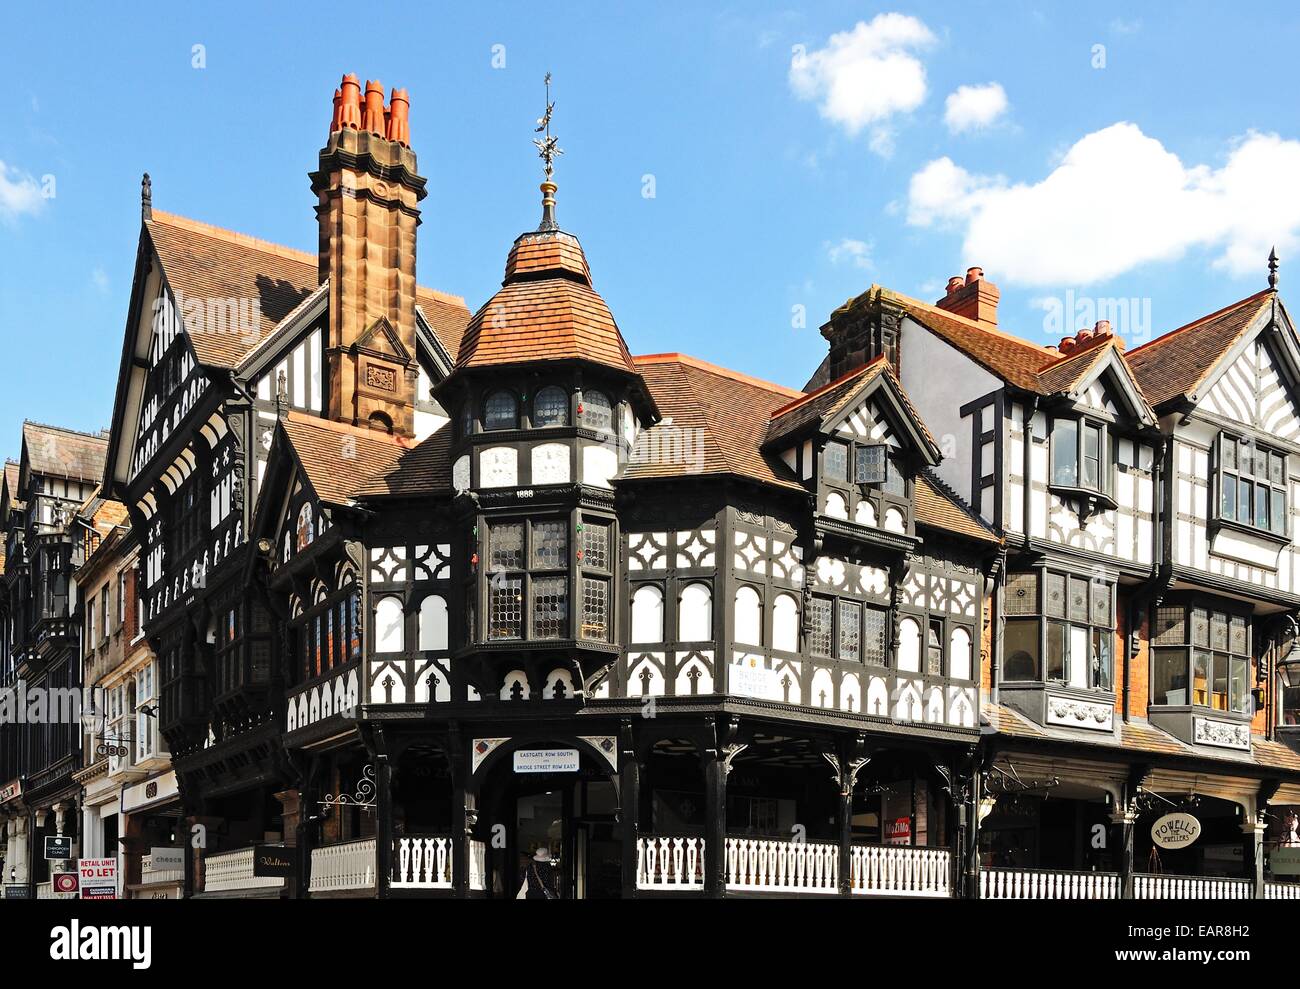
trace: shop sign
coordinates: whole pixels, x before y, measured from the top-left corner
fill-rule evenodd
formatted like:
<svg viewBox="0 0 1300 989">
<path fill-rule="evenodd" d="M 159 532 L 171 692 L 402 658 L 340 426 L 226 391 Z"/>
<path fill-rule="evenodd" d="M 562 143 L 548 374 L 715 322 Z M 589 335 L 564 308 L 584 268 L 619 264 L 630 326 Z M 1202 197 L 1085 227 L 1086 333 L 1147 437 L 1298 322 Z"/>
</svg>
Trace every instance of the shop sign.
<svg viewBox="0 0 1300 989">
<path fill-rule="evenodd" d="M 911 817 L 900 817 L 885 823 L 885 843 L 892 844 L 909 845 L 911 838 Z"/>
<path fill-rule="evenodd" d="M 259 845 L 254 847 L 254 878 L 291 878 L 296 874 L 297 856 L 297 847 L 292 847 L 265 845 Z"/>
<path fill-rule="evenodd" d="M 79 872 L 62 872 L 52 874 L 52 889 L 54 893 L 75 894 L 79 892 Z"/>
<path fill-rule="evenodd" d="M 106 858 L 90 859 L 84 858 L 79 861 L 78 868 L 80 879 L 80 897 L 84 900 L 117 899 L 117 858 Z"/>
<path fill-rule="evenodd" d="M 1269 855 L 1269 867 L 1272 874 L 1293 876 L 1300 875 L 1300 846 L 1284 846 L 1275 848 Z"/>
<path fill-rule="evenodd" d="M 29 885 L 23 884 L 6 884 L 4 887 L 4 899 L 29 899 L 33 898 Z"/>
<path fill-rule="evenodd" d="M 180 848 L 168 847 L 152 847 L 150 851 L 151 865 L 154 870 L 180 870 L 184 868 L 184 850 Z"/>
<path fill-rule="evenodd" d="M 1201 826 L 1199 820 L 1190 814 L 1182 812 L 1176 812 L 1163 816 L 1154 822 L 1151 829 L 1152 840 L 1158 846 L 1165 849 L 1177 849 L 1187 847 L 1194 843 L 1201 834 Z"/>
<path fill-rule="evenodd" d="M 579 754 L 577 749 L 555 748 L 541 748 L 537 749 L 518 749 L 513 754 L 513 770 L 517 773 L 570 773 L 579 771 Z"/>
<path fill-rule="evenodd" d="M 761 665 L 762 661 L 751 658 L 747 661 L 729 666 L 729 691 L 732 695 L 748 697 L 756 699 L 779 699 L 781 695 L 779 676 L 776 671 L 768 669 Z"/>
<path fill-rule="evenodd" d="M 22 792 L 22 784 L 20 779 L 14 779 L 0 787 L 0 804 L 21 796 Z"/>
<path fill-rule="evenodd" d="M 48 860 L 67 860 L 71 858 L 71 852 L 72 840 L 70 836 L 46 836 L 44 840 L 44 857 Z"/>
</svg>

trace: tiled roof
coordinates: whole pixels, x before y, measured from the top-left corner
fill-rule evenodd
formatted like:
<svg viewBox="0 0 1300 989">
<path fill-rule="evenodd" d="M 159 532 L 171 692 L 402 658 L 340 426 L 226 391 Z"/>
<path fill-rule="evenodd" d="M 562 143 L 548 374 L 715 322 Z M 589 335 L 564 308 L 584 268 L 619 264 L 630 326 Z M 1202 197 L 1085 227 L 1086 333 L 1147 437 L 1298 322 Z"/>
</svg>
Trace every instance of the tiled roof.
<svg viewBox="0 0 1300 989">
<path fill-rule="evenodd" d="M 917 477 L 913 487 L 916 522 L 990 544 L 1000 544 L 1001 538 L 969 508 L 955 492 L 928 471 L 922 471 Z"/>
<path fill-rule="evenodd" d="M 803 393 L 741 374 L 682 354 L 671 353 L 635 357 L 635 363 L 665 421 L 641 433 L 623 477 L 630 479 L 705 474 L 732 474 L 772 485 L 803 491 L 787 467 L 776 458 L 765 455 L 761 449 L 772 412 Z"/>
<path fill-rule="evenodd" d="M 1252 747 L 1256 762 L 1261 765 L 1293 771 L 1300 771 L 1300 755 L 1284 744 L 1255 735 L 1252 739 Z"/>
<path fill-rule="evenodd" d="M 20 464 L 14 461 L 6 460 L 4 466 L 4 479 L 11 501 L 11 507 L 21 507 L 22 503 L 19 499 L 18 490 L 18 484 L 20 468 Z M 0 524 L 4 523 L 5 519 L 0 519 Z"/>
<path fill-rule="evenodd" d="M 402 452 L 395 465 L 383 469 L 368 479 L 356 492 L 357 498 L 392 497 L 420 497 L 449 493 L 451 489 L 451 457 L 452 431 L 449 425 L 445 425 L 413 448 Z"/>
<path fill-rule="evenodd" d="M 154 209 L 146 226 L 172 290 L 192 299 L 255 300 L 261 313 L 252 333 L 231 332 L 192 332 L 190 336 L 198 362 L 211 367 L 234 368 L 276 328 L 319 284 L 317 255 L 292 249 Z M 456 354 L 468 315 L 462 299 L 425 288 L 417 288 L 417 302 L 449 353 Z"/>
<path fill-rule="evenodd" d="M 1152 406 L 1158 406 L 1172 399 L 1191 393 L 1274 297 L 1274 293 L 1267 289 L 1165 334 L 1129 352 L 1127 358 L 1144 393 Z"/>
<path fill-rule="evenodd" d="M 312 487 L 322 501 L 331 504 L 348 504 L 376 475 L 395 469 L 403 454 L 412 450 L 397 438 L 386 434 L 291 411 L 281 423 Z"/>
<path fill-rule="evenodd" d="M 99 482 L 103 476 L 108 443 L 107 437 L 101 433 L 92 434 L 26 421 L 23 426 L 23 438 L 29 470 L 42 475 Z"/>
<path fill-rule="evenodd" d="M 1049 366 L 1042 372 L 1037 375 L 1040 390 L 1047 394 L 1052 394 L 1072 391 L 1106 355 L 1115 350 L 1123 351 L 1115 337 L 1107 337 L 1102 341 L 1086 346 L 1062 360 Z"/>
<path fill-rule="evenodd" d="M 461 340 L 456 363 L 457 369 L 545 360 L 582 359 L 635 374 L 635 366 L 608 306 L 592 288 L 587 263 L 576 237 L 559 231 L 536 232 L 522 235 L 511 249 L 502 288 L 472 317 Z"/>
</svg>

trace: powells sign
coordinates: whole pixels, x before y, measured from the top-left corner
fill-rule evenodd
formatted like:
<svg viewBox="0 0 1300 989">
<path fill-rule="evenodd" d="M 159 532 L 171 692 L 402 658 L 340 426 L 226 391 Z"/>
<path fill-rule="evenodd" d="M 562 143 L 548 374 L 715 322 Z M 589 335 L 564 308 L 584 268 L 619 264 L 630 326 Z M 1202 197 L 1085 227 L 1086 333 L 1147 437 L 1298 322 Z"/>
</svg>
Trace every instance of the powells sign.
<svg viewBox="0 0 1300 989">
<path fill-rule="evenodd" d="M 1187 847 L 1194 843 L 1201 833 L 1201 826 L 1198 819 L 1187 813 L 1177 812 L 1163 816 L 1153 823 L 1151 831 L 1152 840 L 1157 846 L 1167 849 L 1175 849 Z"/>
</svg>

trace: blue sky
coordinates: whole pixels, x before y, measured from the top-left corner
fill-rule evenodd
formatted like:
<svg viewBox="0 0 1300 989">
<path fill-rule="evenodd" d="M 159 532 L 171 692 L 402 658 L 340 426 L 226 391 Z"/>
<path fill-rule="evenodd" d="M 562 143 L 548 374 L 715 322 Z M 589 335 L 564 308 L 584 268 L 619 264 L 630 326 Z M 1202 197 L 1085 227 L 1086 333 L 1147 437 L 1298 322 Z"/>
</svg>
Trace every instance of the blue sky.
<svg viewBox="0 0 1300 989">
<path fill-rule="evenodd" d="M 537 223 L 540 169 L 530 142 L 547 69 L 555 75 L 560 223 L 583 240 L 597 283 L 635 353 L 681 351 L 798 387 L 825 353 L 818 328 L 834 307 L 875 281 L 933 301 L 948 277 L 978 263 L 1002 290 L 1001 325 L 1045 344 L 1114 300 L 1139 300 L 1115 321 L 1134 338 L 1171 328 L 1264 287 L 1267 247 L 1278 243 L 1284 297 L 1292 270 L 1300 281 L 1300 110 L 1288 68 L 1300 37 L 1300 16 L 1281 4 L 1223 5 L 990 3 L 646 4 L 586 3 L 435 5 L 320 1 L 309 9 L 290 4 L 44 5 L 10 11 L 0 45 L 7 113 L 0 137 L 0 315 L 5 361 L 0 397 L 0 452 L 16 456 L 23 417 L 88 429 L 109 423 L 139 226 L 139 173 L 152 172 L 156 207 L 312 251 L 316 228 L 307 177 L 326 135 L 332 92 L 344 71 L 410 90 L 413 143 L 429 185 L 419 243 L 419 280 L 480 305 L 496 288 L 511 239 Z"/>
</svg>

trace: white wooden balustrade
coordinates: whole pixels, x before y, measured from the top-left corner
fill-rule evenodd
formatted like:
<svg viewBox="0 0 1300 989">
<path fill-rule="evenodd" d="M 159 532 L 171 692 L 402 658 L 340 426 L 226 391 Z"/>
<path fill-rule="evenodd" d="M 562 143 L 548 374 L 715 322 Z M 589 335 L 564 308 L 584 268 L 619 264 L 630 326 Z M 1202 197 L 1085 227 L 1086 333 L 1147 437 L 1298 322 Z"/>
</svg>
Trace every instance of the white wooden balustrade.
<svg viewBox="0 0 1300 989">
<path fill-rule="evenodd" d="M 704 839 L 695 837 L 637 837 L 637 886 L 641 889 L 684 890 L 699 890 L 703 888 L 703 861 Z"/>
<path fill-rule="evenodd" d="M 763 839 L 727 838 L 725 869 L 727 889 L 741 892 L 812 893 L 838 893 L 838 845 L 829 843 L 813 843 Z"/>
<path fill-rule="evenodd" d="M 938 897 L 951 896 L 951 853 L 948 849 L 886 845 L 854 845 L 851 850 L 851 890 L 853 894 Z"/>
<path fill-rule="evenodd" d="M 254 849 L 250 847 L 235 851 L 206 855 L 204 889 L 205 893 L 278 889 L 284 886 L 285 878 L 254 877 Z"/>
<path fill-rule="evenodd" d="M 469 866 L 469 889 L 474 890 L 484 891 L 486 887 L 486 846 L 484 842 L 472 839 L 470 843 Z"/>
<path fill-rule="evenodd" d="M 1300 900 L 1300 883 L 1285 883 L 1269 881 L 1265 883 L 1264 899 L 1295 899 Z"/>
<path fill-rule="evenodd" d="M 394 838 L 395 843 L 390 884 L 391 888 L 452 889 L 452 839 L 448 836 L 401 835 Z"/>
<path fill-rule="evenodd" d="M 839 883 L 839 846 L 834 843 L 728 837 L 723 868 L 727 889 L 734 892 L 836 895 Z M 951 853 L 945 849 L 898 846 L 854 845 L 851 850 L 850 890 L 855 895 L 950 897 Z M 696 891 L 703 889 L 705 840 L 699 837 L 644 836 L 637 839 L 637 888 L 649 890 Z"/>
<path fill-rule="evenodd" d="M 373 890 L 375 886 L 376 862 L 375 840 L 372 838 L 311 849 L 311 869 L 309 889 L 313 893 L 352 890 Z"/>
<path fill-rule="evenodd" d="M 1134 879 L 1134 899 L 1253 899 L 1253 883 L 1248 880 L 1217 877 L 1201 877 L 1168 875 L 1135 874 Z"/>
<path fill-rule="evenodd" d="M 77 893 L 55 892 L 53 889 L 53 881 L 51 880 L 44 883 L 37 884 L 35 888 L 36 895 L 36 899 L 55 899 L 59 900 L 68 899 L 77 899 Z"/>
<path fill-rule="evenodd" d="M 980 870 L 980 896 L 984 899 L 1118 899 L 1120 895 L 1120 877 L 1113 873 L 1028 869 L 986 868 Z"/>
</svg>

